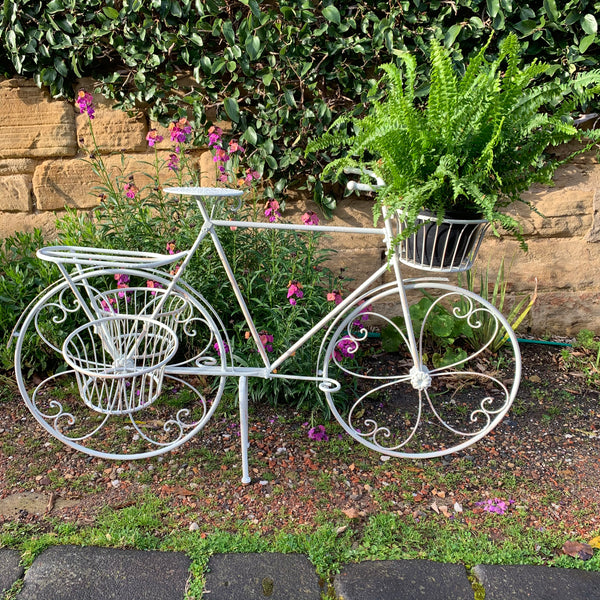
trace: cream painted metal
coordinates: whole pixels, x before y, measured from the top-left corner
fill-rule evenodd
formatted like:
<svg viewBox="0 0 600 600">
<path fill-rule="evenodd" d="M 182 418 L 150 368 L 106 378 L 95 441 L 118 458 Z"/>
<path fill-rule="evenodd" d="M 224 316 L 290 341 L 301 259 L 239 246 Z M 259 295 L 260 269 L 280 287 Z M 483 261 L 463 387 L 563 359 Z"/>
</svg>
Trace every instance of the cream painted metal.
<svg viewBox="0 0 600 600">
<path fill-rule="evenodd" d="M 19 389 L 30 411 L 47 432 L 71 447 L 94 456 L 115 459 L 139 459 L 174 450 L 199 433 L 216 410 L 228 378 L 239 378 L 238 390 L 243 483 L 250 482 L 248 459 L 248 387 L 250 378 L 311 380 L 322 390 L 335 417 L 349 435 L 375 452 L 395 457 L 428 458 L 460 451 L 487 435 L 507 413 L 519 388 L 521 364 L 517 340 L 505 318 L 490 304 L 474 293 L 449 284 L 442 276 L 402 280 L 401 261 L 415 266 L 392 241 L 399 230 L 397 214 L 384 220 L 384 228 L 359 228 L 220 220 L 213 218 L 211 204 L 241 196 L 235 189 L 193 188 L 166 188 L 166 193 L 194 199 L 203 224 L 191 249 L 172 255 L 79 247 L 51 247 L 38 250 L 39 258 L 56 263 L 63 278 L 41 293 L 21 317 L 13 333 L 15 347 L 15 371 Z M 279 357 L 270 359 L 218 236 L 218 228 L 232 226 L 308 232 L 349 233 L 384 236 L 389 259 Z M 241 310 L 262 365 L 244 368 L 233 363 L 232 345 L 222 319 L 207 300 L 184 281 L 183 274 L 193 254 L 202 243 L 212 243 L 226 274 L 234 298 Z M 368 371 L 358 359 L 360 349 L 369 346 L 372 336 L 386 327 L 398 339 L 397 361 Z M 45 352 L 64 357 L 65 368 L 30 387 L 27 383 L 27 340 L 34 338 Z M 467 338 L 478 342 L 453 358 L 441 360 L 429 348 L 432 329 L 450 322 Z M 314 376 L 281 372 L 286 362 L 314 335 L 323 336 Z M 507 340 L 507 350 L 495 365 L 486 351 L 499 335 Z M 431 300 L 425 314 L 415 315 L 414 300 L 425 297 Z M 351 182 L 348 187 L 361 190 L 375 189 L 366 184 Z M 440 272 L 462 270 L 455 267 L 437 269 L 429 265 L 427 270 Z M 402 309 L 391 317 L 388 310 L 400 303 Z M 73 331 L 65 331 L 67 322 L 78 324 Z M 460 265 L 469 269 L 472 253 Z M 482 341 L 480 331 L 490 332 Z"/>
</svg>

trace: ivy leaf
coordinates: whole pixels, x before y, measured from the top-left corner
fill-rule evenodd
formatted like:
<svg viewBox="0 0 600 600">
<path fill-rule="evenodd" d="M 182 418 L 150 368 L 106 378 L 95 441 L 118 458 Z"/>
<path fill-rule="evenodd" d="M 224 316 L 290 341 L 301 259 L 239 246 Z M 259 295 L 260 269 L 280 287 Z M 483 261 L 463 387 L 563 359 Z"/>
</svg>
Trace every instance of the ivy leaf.
<svg viewBox="0 0 600 600">
<path fill-rule="evenodd" d="M 227 115 L 234 123 L 238 123 L 240 119 L 240 115 L 239 106 L 237 100 L 233 98 L 229 97 L 224 100 L 224 105 L 225 111 Z"/>
<path fill-rule="evenodd" d="M 341 25 L 341 17 L 338 9 L 334 5 L 330 5 L 323 8 L 322 13 L 325 18 L 329 21 L 337 25 Z"/>
<path fill-rule="evenodd" d="M 294 97 L 293 91 L 289 89 L 286 89 L 284 93 L 284 97 L 287 104 L 292 108 L 297 108 L 297 104 Z"/>
<path fill-rule="evenodd" d="M 107 6 L 102 8 L 103 13 L 111 20 L 115 20 L 119 18 L 119 12 L 115 9 L 112 7 Z"/>
<path fill-rule="evenodd" d="M 543 1 L 545 12 L 550 21 L 556 22 L 559 18 L 559 14 L 557 8 L 555 0 L 545 0 Z"/>
<path fill-rule="evenodd" d="M 489 14 L 492 18 L 495 18 L 498 13 L 500 9 L 500 4 L 499 0 L 486 0 L 487 6 L 487 10 Z"/>
<path fill-rule="evenodd" d="M 454 43 L 456 39 L 462 28 L 462 24 L 454 24 L 447 30 L 444 39 L 444 46 L 449 49 Z"/>
<path fill-rule="evenodd" d="M 254 35 L 255 36 L 250 36 L 246 39 L 245 46 L 247 52 L 251 60 L 255 60 L 259 57 L 261 48 L 260 39 L 258 36 Z"/>
<path fill-rule="evenodd" d="M 60 11 L 64 10 L 64 6 L 61 0 L 53 0 L 47 4 L 46 10 L 48 14 L 53 14 Z"/>
<path fill-rule="evenodd" d="M 226 21 L 223 25 L 222 30 L 224 36 L 229 45 L 235 45 L 235 34 L 232 23 L 230 21 Z"/>
<path fill-rule="evenodd" d="M 579 44 L 579 52 L 583 54 L 584 53 L 586 52 L 590 45 L 594 43 L 597 36 L 593 35 L 588 35 L 584 37 L 583 38 Z"/>
<path fill-rule="evenodd" d="M 581 25 L 586 34 L 591 35 L 596 35 L 598 28 L 597 22 L 595 17 L 591 14 L 586 14 L 581 20 Z"/>
<path fill-rule="evenodd" d="M 244 133 L 242 137 L 248 141 L 251 145 L 255 145 L 257 141 L 258 137 L 256 132 L 253 127 L 249 126 Z"/>
</svg>

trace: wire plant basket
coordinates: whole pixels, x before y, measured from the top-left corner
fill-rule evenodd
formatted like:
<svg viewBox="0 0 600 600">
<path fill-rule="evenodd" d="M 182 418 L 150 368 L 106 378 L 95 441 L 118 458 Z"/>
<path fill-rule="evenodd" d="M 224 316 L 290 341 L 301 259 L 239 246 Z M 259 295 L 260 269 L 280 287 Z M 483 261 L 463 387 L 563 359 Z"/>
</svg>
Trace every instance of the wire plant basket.
<svg viewBox="0 0 600 600">
<path fill-rule="evenodd" d="M 99 310 L 99 317 L 118 315 L 134 315 L 151 318 L 165 324 L 176 332 L 178 324 L 184 321 L 191 312 L 191 306 L 189 300 L 177 291 L 158 288 L 142 287 L 122 287 L 120 288 L 107 290 L 96 295 L 95 300 Z"/>
<path fill-rule="evenodd" d="M 408 266 L 423 270 L 439 272 L 457 272 L 469 270 L 472 266 L 490 223 L 484 219 L 447 218 L 440 222 L 435 214 L 422 213 L 417 218 L 418 229 L 398 245 L 399 260 Z M 398 210 L 397 217 L 398 232 L 402 233 L 407 227 L 403 214 Z"/>
<path fill-rule="evenodd" d="M 177 334 L 167 325 L 157 320 L 135 315 L 115 315 L 89 322 L 73 331 L 65 340 L 62 351 L 67 364 L 74 370 L 80 395 L 88 407 L 102 414 L 117 415 L 130 414 L 149 406 L 160 396 L 165 368 L 179 348 Z"/>
</svg>

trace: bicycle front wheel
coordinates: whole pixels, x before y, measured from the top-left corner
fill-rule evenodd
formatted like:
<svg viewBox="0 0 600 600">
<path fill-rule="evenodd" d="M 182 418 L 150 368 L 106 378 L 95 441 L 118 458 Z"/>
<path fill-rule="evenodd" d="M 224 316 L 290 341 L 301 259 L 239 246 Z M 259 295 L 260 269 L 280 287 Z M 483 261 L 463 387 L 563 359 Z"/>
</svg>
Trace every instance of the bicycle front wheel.
<svg viewBox="0 0 600 600">
<path fill-rule="evenodd" d="M 329 329 L 322 348 L 321 385 L 332 413 L 348 434 L 365 446 L 381 454 L 406 458 L 431 458 L 460 451 L 475 443 L 495 428 L 505 416 L 517 394 L 521 375 L 521 361 L 518 342 L 508 322 L 495 307 L 476 294 L 442 282 L 422 280 L 406 284 L 414 337 L 413 344 L 403 316 L 395 283 L 381 286 L 367 294 L 336 319 Z"/>
</svg>

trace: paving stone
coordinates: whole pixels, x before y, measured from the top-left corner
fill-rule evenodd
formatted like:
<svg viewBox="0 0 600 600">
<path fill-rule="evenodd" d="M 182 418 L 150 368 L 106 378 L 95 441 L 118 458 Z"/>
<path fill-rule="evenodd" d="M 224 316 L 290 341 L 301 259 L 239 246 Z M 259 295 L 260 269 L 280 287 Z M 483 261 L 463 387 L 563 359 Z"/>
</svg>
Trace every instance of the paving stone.
<svg viewBox="0 0 600 600">
<path fill-rule="evenodd" d="M 19 600 L 184 600 L 190 559 L 182 553 L 115 549 L 94 547 L 56 546 L 44 551 L 34 562 L 25 575 L 23 590 L 16 596 Z"/>
<path fill-rule="evenodd" d="M 212 600 L 263 600 L 267 597 L 271 600 L 320 600 L 322 591 L 314 567 L 305 556 L 291 554 L 268 553 L 264 554 L 214 554 L 209 560 L 205 588 L 206 597 Z"/>
<path fill-rule="evenodd" d="M 22 577 L 24 571 L 22 566 L 20 566 L 20 554 L 13 550 L 6 548 L 2 548 L 0 551 L 0 594 L 11 588 L 14 583 Z"/>
<path fill-rule="evenodd" d="M 473 600 L 474 595 L 465 568 L 461 565 L 439 563 L 423 560 L 386 560 L 382 561 L 369 561 L 348 565 L 334 578 L 334 587 L 337 594 L 344 600 L 469 600 Z"/>
<path fill-rule="evenodd" d="M 537 600 L 592 600 L 600 598 L 600 573 L 571 569 L 563 569 L 532 565 L 479 565 L 473 568 L 473 572 L 485 589 L 485 600 L 523 600 L 529 598 Z"/>
</svg>

